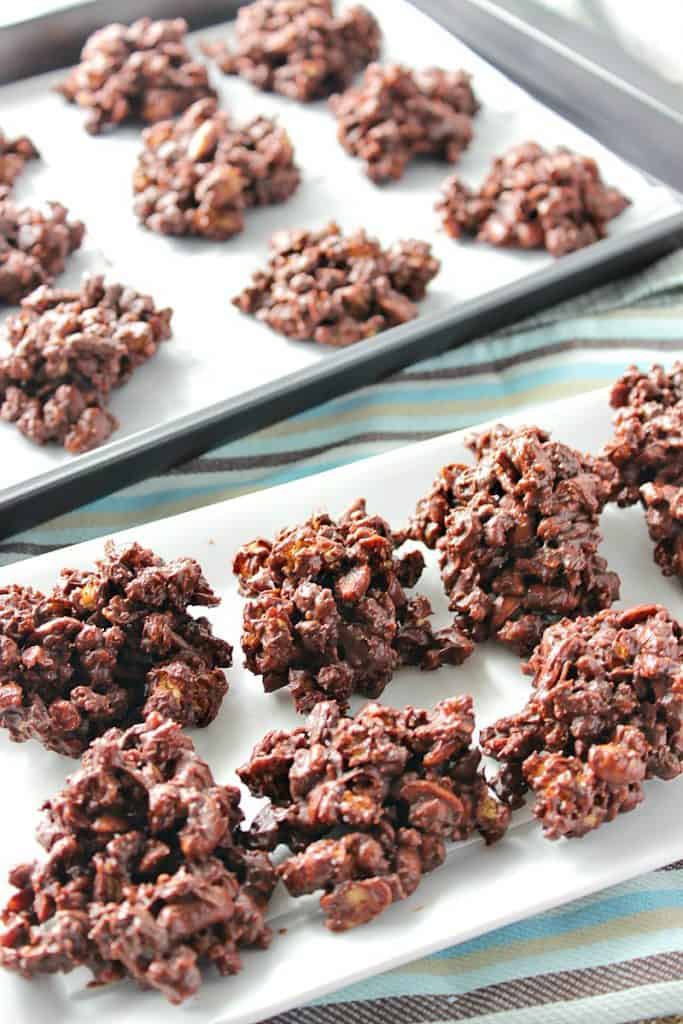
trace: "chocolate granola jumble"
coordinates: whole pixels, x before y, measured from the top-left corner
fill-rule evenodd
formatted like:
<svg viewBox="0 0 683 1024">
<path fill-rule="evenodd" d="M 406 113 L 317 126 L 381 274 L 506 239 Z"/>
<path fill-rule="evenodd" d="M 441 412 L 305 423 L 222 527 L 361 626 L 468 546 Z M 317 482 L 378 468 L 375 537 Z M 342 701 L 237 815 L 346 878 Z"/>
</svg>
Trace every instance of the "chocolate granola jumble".
<svg viewBox="0 0 683 1024">
<path fill-rule="evenodd" d="M 395 555 L 402 540 L 380 516 L 368 514 L 364 500 L 358 499 L 337 522 L 322 512 L 299 525 L 281 530 L 274 541 L 259 538 L 240 548 L 232 565 L 242 593 L 249 598 L 244 608 L 242 643 L 248 670 L 262 677 L 264 690 L 270 692 L 288 686 L 298 712 L 308 712 L 318 702 L 333 698 L 344 709 L 352 692 L 375 698 L 381 694 L 399 664 L 417 664 L 431 670 L 445 663 L 458 664 L 472 652 L 472 643 L 455 627 L 433 632 L 430 621 L 432 611 L 428 600 L 419 594 L 409 599 L 403 589 L 413 587 L 424 569 L 424 558 L 416 551 Z"/>
<path fill-rule="evenodd" d="M 129 26 L 113 23 L 97 31 L 87 40 L 81 54 L 81 61 L 56 88 L 66 99 L 85 109 L 88 114 L 85 126 L 90 133 L 96 134 L 127 121 L 151 123 L 176 116 L 200 98 L 216 95 L 209 81 L 206 67 L 191 56 L 186 43 L 187 24 L 183 18 L 154 21 L 144 16 Z"/>
<path fill-rule="evenodd" d="M 549 839 L 580 836 L 634 807 L 643 799 L 643 781 L 651 776 L 671 780 L 683 770 L 683 630 L 664 608 L 644 604 L 626 611 L 610 609 L 591 617 L 562 621 L 548 628 L 525 669 L 533 676 L 533 691 L 525 707 L 517 714 L 504 717 L 481 733 L 482 748 L 503 763 L 497 783 L 502 797 L 516 805 L 528 787 L 535 795 L 534 811 Z"/>
<path fill-rule="evenodd" d="M 216 60 L 224 73 L 241 75 L 260 89 L 277 92 L 295 100 L 306 102 L 323 98 L 346 87 L 358 71 L 379 55 L 381 34 L 377 21 L 365 7 L 355 5 L 335 15 L 332 0 L 257 0 L 239 8 L 235 29 L 235 50 L 223 42 L 203 44 L 203 52 Z"/>
<path fill-rule="evenodd" d="M 81 221 L 67 221 L 68 210 L 59 203 L 49 203 L 45 209 L 37 209 L 19 206 L 8 197 L 6 188 L 0 187 L 0 304 L 16 304 L 41 284 L 48 284 L 64 270 L 67 259 L 81 244 L 85 229 Z"/>
<path fill-rule="evenodd" d="M 332 222 L 320 231 L 294 230 L 277 232 L 271 240 L 271 253 L 266 270 L 252 274 L 252 283 L 232 300 L 241 312 L 254 315 L 274 330 L 290 338 L 334 346 L 345 346 L 373 336 L 385 329 L 411 320 L 418 315 L 417 301 L 424 298 L 428 284 L 438 273 L 440 266 L 428 243 L 412 239 L 400 241 L 385 249 L 362 229 L 344 237 L 338 225 Z"/>
<path fill-rule="evenodd" d="M 548 434 L 534 426 L 512 430 L 501 424 L 467 441 L 477 457 L 477 465 L 453 464 L 443 468 L 429 493 L 419 502 L 410 527 L 411 536 L 438 550 L 442 578 L 457 625 L 477 642 L 493 637 L 527 655 L 538 642 L 545 627 L 562 616 L 585 615 L 609 606 L 618 597 L 619 581 L 598 552 L 600 541 L 599 518 L 614 486 L 617 473 L 607 460 L 592 458 L 549 438 Z"/>
<path fill-rule="evenodd" d="M 472 119 L 479 107 L 466 72 L 430 68 L 418 71 L 396 64 L 387 65 L 371 64 L 365 71 L 362 82 L 330 100 L 330 106 L 338 121 L 338 139 L 348 152 L 364 161 L 366 172 L 373 182 L 380 183 L 401 178 L 408 163 L 417 156 L 430 156 L 454 164 L 472 140 Z"/>
<path fill-rule="evenodd" d="M 400 710 L 369 703 L 354 717 L 343 717 L 335 701 L 318 703 L 305 724 L 289 732 L 271 731 L 262 739 L 238 774 L 253 794 L 270 799 L 251 824 L 250 845 L 258 850 L 269 850 L 284 842 L 294 853 L 276 869 L 291 895 L 296 896 L 323 890 L 321 901 L 328 929 L 339 932 L 370 921 L 395 901 L 406 898 L 417 888 L 422 875 L 443 863 L 447 840 L 464 840 L 477 831 L 490 843 L 504 835 L 510 810 L 493 795 L 479 767 L 480 751 L 471 745 L 474 723 L 471 697 L 465 696 L 443 700 L 430 711 L 407 707 Z"/>
<path fill-rule="evenodd" d="M 0 187 L 5 186 L 10 189 L 29 160 L 38 158 L 39 154 L 37 149 L 29 138 L 24 136 L 13 139 L 8 138 L 0 128 Z"/>
<path fill-rule="evenodd" d="M 12 352 L 0 358 L 0 419 L 15 423 L 26 437 L 38 444 L 57 443 L 73 454 L 88 451 L 103 443 L 118 426 L 118 420 L 106 409 L 111 390 L 124 384 L 136 368 L 154 355 L 160 343 L 170 336 L 171 309 L 156 309 L 152 298 L 120 285 L 106 285 L 101 276 L 85 277 L 78 291 L 40 287 L 23 301 L 21 311 L 7 319 L 5 332 Z"/>
<path fill-rule="evenodd" d="M 210 98 L 199 101 L 189 108 L 178 121 L 163 121 L 143 131 L 144 147 L 133 177 L 136 215 L 147 227 L 163 234 L 181 235 L 192 234 L 218 240 L 225 240 L 243 229 L 245 208 L 283 202 L 296 190 L 300 180 L 291 142 L 285 130 L 269 118 L 258 117 L 242 126 L 233 125 L 228 114 L 218 109 L 216 100 Z"/>
<path fill-rule="evenodd" d="M 630 200 L 616 188 L 604 184 L 595 161 L 564 148 L 548 151 L 536 143 L 530 142 L 513 148 L 494 160 L 491 171 L 479 189 L 472 190 L 455 176 L 444 184 L 443 194 L 436 206 L 448 234 L 455 238 L 467 235 L 493 245 L 532 249 L 545 248 L 551 255 L 558 257 L 589 245 L 606 236 L 608 222 L 629 206 Z"/>
<path fill-rule="evenodd" d="M 648 373 L 631 366 L 612 388 L 610 400 L 616 411 L 614 436 L 605 448 L 605 453 L 619 471 L 619 484 L 615 497 L 621 506 L 634 504 L 640 499 L 645 509 L 650 536 L 655 543 L 655 560 L 665 574 L 683 576 L 683 363 L 677 361 L 668 373 L 661 365 L 654 365 Z"/>
<path fill-rule="evenodd" d="M 222 668 L 231 666 L 232 646 L 215 636 L 206 617 L 193 617 L 188 610 L 191 606 L 213 607 L 219 603 L 196 561 L 186 557 L 167 562 L 134 542 L 118 550 L 109 541 L 94 570 L 63 570 L 59 581 L 47 595 L 26 587 L 11 586 L 0 588 L 0 724 L 16 743 L 35 738 L 47 748 L 69 756 L 78 757 L 91 741 L 113 725 L 125 727 L 156 711 L 184 725 L 202 727 L 214 720 L 228 687 Z"/>
<path fill-rule="evenodd" d="M 145 722 L 125 730 L 111 729 L 93 743 L 62 791 L 44 803 L 37 837 L 47 854 L 43 859 L 20 864 L 8 876 L 15 891 L 3 911 L 4 932 L 0 932 L 0 964 L 27 978 L 88 967 L 97 986 L 131 977 L 143 988 L 157 990 L 176 1005 L 195 993 L 201 986 L 201 967 L 213 965 L 223 976 L 240 971 L 240 947 L 266 948 L 272 936 L 264 920 L 264 910 L 276 881 L 268 856 L 243 850 L 240 844 L 240 793 L 237 787 L 217 785 L 207 764 L 200 759 L 179 726 L 154 712 Z"/>
</svg>

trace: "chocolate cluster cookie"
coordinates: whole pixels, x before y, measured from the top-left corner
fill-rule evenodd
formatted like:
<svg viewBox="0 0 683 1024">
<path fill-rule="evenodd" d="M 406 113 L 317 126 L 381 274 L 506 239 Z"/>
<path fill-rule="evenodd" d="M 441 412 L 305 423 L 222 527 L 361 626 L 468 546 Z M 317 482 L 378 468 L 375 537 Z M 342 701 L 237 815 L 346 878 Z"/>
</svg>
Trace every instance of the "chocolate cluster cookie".
<svg viewBox="0 0 683 1024">
<path fill-rule="evenodd" d="M 455 176 L 445 183 L 442 197 L 436 206 L 448 234 L 455 238 L 468 235 L 493 245 L 533 249 L 544 248 L 552 255 L 558 257 L 591 244 L 606 236 L 608 222 L 622 212 L 631 202 L 618 189 L 604 184 L 596 161 L 563 148 L 547 151 L 534 141 L 515 147 L 494 160 L 491 171 L 478 190 L 472 190 Z"/>
<path fill-rule="evenodd" d="M 73 454 L 88 451 L 103 443 L 118 426 L 118 421 L 107 409 L 110 392 L 126 382 L 136 368 L 155 354 L 160 343 L 170 336 L 171 309 L 156 309 L 152 298 L 118 284 L 107 286 L 101 276 L 85 277 L 79 290 L 56 289 L 43 286 L 23 300 L 21 311 L 6 320 L 5 331 L 12 352 L 0 358 L 0 419 L 15 423 L 26 437 L 38 444 L 55 442 Z"/>
<path fill-rule="evenodd" d="M 87 111 L 86 129 L 94 135 L 127 121 L 151 123 L 176 116 L 197 100 L 216 93 L 209 83 L 206 66 L 192 57 L 186 42 L 187 24 L 183 18 L 154 21 L 144 16 L 129 26 L 113 23 L 97 31 L 87 40 L 81 54 L 81 61 L 56 88 L 64 97 Z"/>
<path fill-rule="evenodd" d="M 533 676 L 531 696 L 520 713 L 507 716 L 481 732 L 482 749 L 503 763 L 497 785 L 502 796 L 516 806 L 527 788 L 532 789 L 535 799 L 534 811 L 548 838 L 578 837 L 634 807 L 643 799 L 643 781 L 648 777 L 675 778 L 683 768 L 683 630 L 664 608 L 654 605 L 642 605 L 626 611 L 609 609 L 591 617 L 563 620 L 547 629 L 525 669 Z"/>
<path fill-rule="evenodd" d="M 0 187 L 0 304 L 16 304 L 41 284 L 51 283 L 54 277 L 62 272 L 71 253 L 80 247 L 85 230 L 83 222 L 67 220 L 68 210 L 59 203 L 48 203 L 46 210 L 19 206 L 8 197 L 8 189 Z"/>
<path fill-rule="evenodd" d="M 232 300 L 240 311 L 254 315 L 274 330 L 290 338 L 340 347 L 371 337 L 388 328 L 409 321 L 418 315 L 417 301 L 424 298 L 428 284 L 439 271 L 440 263 L 432 254 L 430 244 L 413 239 L 400 241 L 385 249 L 362 229 L 346 237 L 333 221 L 320 231 L 294 230 L 277 232 L 271 240 L 271 255 L 266 269 L 252 274 L 252 283 Z"/>
<path fill-rule="evenodd" d="M 600 542 L 599 517 L 615 486 L 616 472 L 607 460 L 591 458 L 562 443 L 551 441 L 548 434 L 536 427 L 510 428 L 499 425 L 468 440 L 477 458 L 477 465 L 453 464 L 443 468 L 429 493 L 419 502 L 410 526 L 411 536 L 438 550 L 442 578 L 457 625 L 476 641 L 496 638 L 523 654 L 530 653 L 548 625 L 563 616 L 584 615 L 607 607 L 618 597 L 619 581 L 598 552 Z"/>
<path fill-rule="evenodd" d="M 26 136 L 21 136 L 14 139 L 8 138 L 0 128 L 0 189 L 4 187 L 10 189 L 28 161 L 39 157 L 38 151 L 30 139 Z"/>
<path fill-rule="evenodd" d="M 294 897 L 323 890 L 321 901 L 328 929 L 343 931 L 372 920 L 393 902 L 408 897 L 417 887 L 423 874 L 444 863 L 447 840 L 464 840 L 477 831 L 490 843 L 504 835 L 510 811 L 496 799 L 480 771 L 480 751 L 471 745 L 474 723 L 471 697 L 465 696 L 441 701 L 430 711 L 409 707 L 399 710 L 377 704 L 368 704 L 354 717 L 343 717 L 336 702 L 324 701 L 316 706 L 305 724 L 289 732 L 268 732 L 238 774 L 254 795 L 270 800 L 250 825 L 250 846 L 269 851 L 284 842 L 293 853 L 276 871 Z"/>
<path fill-rule="evenodd" d="M 133 177 L 136 215 L 146 227 L 163 234 L 196 235 L 222 241 L 243 230 L 245 209 L 285 201 L 296 189 L 300 180 L 291 142 L 285 130 L 269 118 L 258 117 L 242 126 L 235 126 L 226 112 L 219 110 L 215 99 L 208 98 L 194 103 L 178 121 L 166 120 L 143 131 L 144 148 Z"/>
<path fill-rule="evenodd" d="M 613 386 L 610 397 L 611 406 L 617 410 L 614 420 L 614 435 L 605 448 L 605 454 L 615 466 L 619 474 L 619 481 L 615 496 L 621 506 L 636 504 L 639 498 L 645 510 L 650 535 L 655 544 L 654 558 L 664 574 L 683 577 L 683 363 L 677 361 L 668 373 L 661 365 L 654 365 L 648 373 L 631 366 Z"/>
<path fill-rule="evenodd" d="M 156 989 L 177 1005 L 201 988 L 201 967 L 213 965 L 222 976 L 239 972 L 241 947 L 267 947 L 271 937 L 263 913 L 277 878 L 266 854 L 244 851 L 240 843 L 240 793 L 237 787 L 217 785 L 207 764 L 199 758 L 180 726 L 154 713 L 143 723 L 123 731 L 113 728 L 94 741 L 84 755 L 79 769 L 67 779 L 65 789 L 45 802 L 37 835 L 46 856 L 14 867 L 8 878 L 15 889 L 3 912 L 4 932 L 0 933 L 0 964 L 27 978 L 88 967 L 97 986 L 129 978 L 145 989 Z"/>
<path fill-rule="evenodd" d="M 330 106 L 338 121 L 338 139 L 348 152 L 364 161 L 366 172 L 373 182 L 380 183 L 401 178 L 408 163 L 416 156 L 429 156 L 454 164 L 472 140 L 472 119 L 480 106 L 472 90 L 470 76 L 464 71 L 446 71 L 437 67 L 416 71 L 398 64 L 383 65 L 371 64 L 366 70 L 360 84 L 331 99 Z"/>
<path fill-rule="evenodd" d="M 224 73 L 241 75 L 260 89 L 277 92 L 301 102 L 324 98 L 347 87 L 356 73 L 380 54 L 381 33 L 377 21 L 365 7 L 355 5 L 335 15 L 332 0 L 257 0 L 240 8 L 237 15 L 234 51 L 225 43 L 204 43 L 202 48 L 205 54 L 215 59 Z"/>
<path fill-rule="evenodd" d="M 288 686 L 298 711 L 307 712 L 318 702 L 333 698 L 344 709 L 352 692 L 374 697 L 380 696 L 399 664 L 418 664 L 427 669 L 463 661 L 472 651 L 472 644 L 456 627 L 434 632 L 430 623 L 432 611 L 427 599 L 418 595 L 409 600 L 404 589 L 413 587 L 424 569 L 424 557 L 417 551 L 396 555 L 404 536 L 394 534 L 386 520 L 367 512 L 365 502 L 359 498 L 338 521 L 321 512 L 300 525 L 281 530 L 273 542 L 260 537 L 239 549 L 232 564 L 241 590 L 249 599 L 244 607 L 242 645 L 248 670 L 262 677 L 264 690 L 270 692 Z"/>
<path fill-rule="evenodd" d="M 151 551 L 133 543 L 117 551 L 110 541 L 94 571 L 63 569 L 60 580 L 48 595 L 26 587 L 12 586 L 0 588 L 0 724 L 17 743 L 35 738 L 47 748 L 69 756 L 79 756 L 96 737 L 113 725 L 126 727 L 156 711 L 187 726 L 206 726 L 215 718 L 228 687 L 222 668 L 231 666 L 232 646 L 213 635 L 209 620 L 189 614 L 190 606 L 216 606 L 219 602 L 195 560 L 185 557 L 166 563 Z"/>
</svg>

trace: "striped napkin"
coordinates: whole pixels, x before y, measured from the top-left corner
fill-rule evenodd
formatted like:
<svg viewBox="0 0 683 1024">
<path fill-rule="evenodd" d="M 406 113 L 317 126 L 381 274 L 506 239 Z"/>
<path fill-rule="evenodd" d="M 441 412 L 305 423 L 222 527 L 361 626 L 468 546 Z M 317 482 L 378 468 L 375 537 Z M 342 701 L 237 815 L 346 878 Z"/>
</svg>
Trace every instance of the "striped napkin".
<svg viewBox="0 0 683 1024">
<path fill-rule="evenodd" d="M 0 544 L 1 564 L 325 470 L 406 444 L 511 412 L 536 402 L 568 396 L 611 383 L 629 363 L 670 365 L 683 350 L 683 251 L 678 251 L 638 275 L 564 303 L 507 330 L 413 366 L 380 383 L 332 401 L 237 442 L 226 444 L 164 475 L 151 478 Z M 657 872 L 489 934 L 356 985 L 274 1019 L 270 1024 L 431 1024 L 466 1021 L 476 1024 L 643 1024 L 647 1021 L 683 1022 L 683 860 Z"/>
</svg>

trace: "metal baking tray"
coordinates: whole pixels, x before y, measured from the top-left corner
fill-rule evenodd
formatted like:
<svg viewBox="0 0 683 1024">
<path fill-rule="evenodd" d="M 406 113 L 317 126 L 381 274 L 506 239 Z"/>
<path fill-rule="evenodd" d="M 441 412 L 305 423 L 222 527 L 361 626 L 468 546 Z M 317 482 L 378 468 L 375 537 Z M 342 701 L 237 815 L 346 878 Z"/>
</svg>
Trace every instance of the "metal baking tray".
<svg viewBox="0 0 683 1024">
<path fill-rule="evenodd" d="M 596 246 L 554 262 L 550 258 L 463 246 L 441 239 L 439 254 L 451 260 L 457 250 L 461 263 L 454 275 L 450 262 L 434 283 L 437 292 L 417 320 L 343 351 L 323 351 L 283 340 L 233 312 L 229 328 L 216 308 L 210 324 L 201 324 L 202 335 L 221 354 L 215 377 L 238 364 L 251 384 L 186 411 L 170 387 L 161 354 L 140 370 L 120 395 L 153 409 L 153 423 L 114 439 L 94 452 L 79 457 L 54 456 L 54 465 L 0 489 L 0 535 L 5 536 L 194 456 L 218 444 L 246 434 L 417 361 L 511 323 L 517 319 L 645 265 L 683 244 L 683 200 L 668 191 L 669 202 L 656 204 Z M 548 106 L 594 136 L 582 148 L 594 153 L 599 143 L 645 173 L 647 183 L 683 188 L 683 171 L 677 158 L 680 126 L 674 114 L 592 65 L 580 61 L 483 0 L 420 0 L 414 3 Z M 0 90 L 0 125 L 6 120 L 6 111 L 34 95 L 38 86 L 31 76 L 75 61 L 83 39 L 96 27 L 113 20 L 129 21 L 141 13 L 138 3 L 94 1 L 0 28 L 0 80 L 15 82 Z M 60 281 L 70 284 L 85 266 L 108 271 L 111 277 L 152 292 L 160 302 L 174 300 L 149 285 L 156 271 L 191 254 L 200 282 L 217 267 L 202 242 L 171 242 L 141 230 L 133 248 L 113 237 L 113 222 L 104 215 L 90 223 L 89 246 Z M 416 188 L 429 187 L 430 199 L 449 170 L 435 165 L 409 170 L 403 183 L 371 192 L 356 163 L 333 148 L 329 160 L 346 159 L 341 190 L 356 219 L 338 206 L 331 211 L 350 230 L 383 206 L 393 221 L 391 233 L 379 232 L 385 241 L 411 233 L 436 241 L 438 225 L 427 201 L 424 231 L 405 230 Z M 82 130 L 82 112 L 57 104 L 51 116 L 63 123 L 72 162 L 82 153 L 100 190 L 102 211 L 118 212 L 115 175 L 126 197 L 128 179 L 121 185 L 122 155 L 135 152 L 140 143 L 132 130 L 94 141 Z M 240 279 L 217 278 L 227 316 L 229 298 L 249 276 L 256 238 L 263 263 L 266 237 L 280 226 L 322 222 L 320 214 L 303 222 L 294 202 L 253 214 L 259 220 L 254 237 L 224 243 L 224 251 L 240 269 Z M 463 158 L 457 171 L 475 182 L 494 153 L 533 132 L 533 122 L 513 139 L 505 137 L 506 125 L 519 112 L 494 109 L 496 121 L 482 144 L 482 123 L 476 124 L 479 140 Z M 276 110 L 284 124 L 309 115 L 298 106 L 254 91 L 245 84 L 213 75 L 238 117 L 246 104 L 267 114 Z M 237 2 L 152 0 L 144 8 L 152 16 L 186 15 L 193 28 L 226 19 L 237 9 Z M 45 146 L 46 169 L 34 171 L 29 188 L 49 199 L 50 153 Z M 416 65 L 435 62 L 434 49 L 415 46 L 406 57 L 406 43 L 398 55 Z M 390 58 L 397 54 L 390 38 L 401 0 L 392 0 L 392 18 L 384 18 Z M 483 275 L 481 289 L 457 279 L 477 265 Z M 453 38 L 452 66 L 473 65 Z M 68 183 L 76 198 L 54 192 L 79 213 L 78 181 Z M 498 95 L 521 99 L 521 92 L 497 78 Z M 200 290 L 188 268 L 186 301 Z M 7 465 L 7 450 L 13 428 L 3 426 L 2 439 Z M 560 122 L 554 122 L 554 138 L 539 141 L 560 143 Z M 132 217 L 129 195 L 119 215 Z M 291 372 L 280 372 L 280 363 L 298 367 Z M 356 198 L 365 187 L 366 208 Z M 156 417 L 155 399 L 166 412 Z M 253 345 L 256 330 L 264 348 Z M 18 199 L 32 199 L 18 189 Z M 32 455 L 25 441 L 27 465 Z M 481 76 L 474 66 L 476 88 Z"/>
</svg>

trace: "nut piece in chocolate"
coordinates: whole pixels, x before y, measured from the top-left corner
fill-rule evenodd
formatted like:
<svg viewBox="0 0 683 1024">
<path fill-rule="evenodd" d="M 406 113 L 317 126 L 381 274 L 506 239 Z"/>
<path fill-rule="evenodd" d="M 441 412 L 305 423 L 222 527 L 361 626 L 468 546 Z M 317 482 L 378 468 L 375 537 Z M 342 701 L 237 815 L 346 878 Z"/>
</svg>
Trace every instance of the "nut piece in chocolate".
<svg viewBox="0 0 683 1024">
<path fill-rule="evenodd" d="M 239 972 L 241 947 L 266 948 L 271 938 L 263 913 L 277 878 L 266 854 L 244 851 L 240 844 L 240 793 L 238 787 L 217 785 L 207 764 L 199 758 L 180 726 L 153 712 L 146 721 L 123 731 L 113 728 L 94 741 L 62 791 L 45 802 L 36 836 L 46 853 L 42 860 L 19 864 L 8 877 L 15 890 L 3 911 L 4 932 L 0 932 L 0 964 L 28 979 L 85 966 L 93 973 L 92 985 L 105 985 L 129 977 L 145 989 L 155 989 L 176 1005 L 196 993 L 202 984 L 201 968 L 212 966 L 223 976 Z"/>
<path fill-rule="evenodd" d="M 67 259 L 81 244 L 85 230 L 83 222 L 67 220 L 68 210 L 59 203 L 50 202 L 45 210 L 19 206 L 9 198 L 7 188 L 0 186 L 0 307 L 4 304 L 14 305 L 40 285 L 52 283 L 53 279 L 65 269 Z"/>
<path fill-rule="evenodd" d="M 297 189 L 300 179 L 291 142 L 285 130 L 269 118 L 258 117 L 242 126 L 234 126 L 226 112 L 219 110 L 215 99 L 208 98 L 193 104 L 178 121 L 165 120 L 143 131 L 144 147 L 133 177 L 136 215 L 151 230 L 170 235 L 196 235 L 216 240 L 225 240 L 243 229 L 245 208 L 284 202 Z"/>
<path fill-rule="evenodd" d="M 457 625 L 476 641 L 494 638 L 527 655 L 538 642 L 545 628 L 562 616 L 585 615 L 609 606 L 618 597 L 619 579 L 598 553 L 600 541 L 599 518 L 615 484 L 616 472 L 607 460 L 592 458 L 551 439 L 547 433 L 533 426 L 513 430 L 501 424 L 468 440 L 477 457 L 476 465 L 455 464 L 444 467 L 429 493 L 419 502 L 410 526 L 411 536 L 438 550 L 442 578 Z"/>
<path fill-rule="evenodd" d="M 494 161 L 491 171 L 479 189 L 474 191 L 455 176 L 445 183 L 442 196 L 436 206 L 448 234 L 455 238 L 467 235 L 492 245 L 532 249 L 545 248 L 551 255 L 558 257 L 596 242 L 607 234 L 607 223 L 623 211 L 631 201 L 617 189 L 604 184 L 596 161 L 561 147 L 549 152 L 533 141 L 512 148 Z"/>
<path fill-rule="evenodd" d="M 154 21 L 145 16 L 129 26 L 113 23 L 97 31 L 86 41 L 79 63 L 56 88 L 64 97 L 87 111 L 86 129 L 93 135 L 128 121 L 152 123 L 176 116 L 197 100 L 216 93 L 209 83 L 206 66 L 192 57 L 186 43 L 187 24 L 183 18 Z"/>
<path fill-rule="evenodd" d="M 8 138 L 0 128 L 0 186 L 12 187 L 16 179 L 20 175 L 28 161 L 39 157 L 38 151 L 30 139 L 24 136 L 13 139 Z"/>
<path fill-rule="evenodd" d="M 643 799 L 643 780 L 652 777 L 671 780 L 683 769 L 683 630 L 666 610 L 656 605 L 641 605 L 626 611 L 611 609 L 590 617 L 562 621 L 548 628 L 525 669 L 533 678 L 533 691 L 524 708 L 481 731 L 482 750 L 502 762 L 497 784 L 501 795 L 515 806 L 529 787 L 535 796 L 534 812 L 549 839 L 579 837 L 633 808 Z"/>
<path fill-rule="evenodd" d="M 383 65 L 371 64 L 366 70 L 360 84 L 330 99 L 330 107 L 338 120 L 338 140 L 348 152 L 364 161 L 366 173 L 377 184 L 401 178 L 408 163 L 415 157 L 428 156 L 453 164 L 472 140 L 472 119 L 480 107 L 472 90 L 470 76 L 464 71 L 447 71 L 436 67 L 417 71 L 398 64 Z"/>
<path fill-rule="evenodd" d="M 409 599 L 403 589 L 413 587 L 423 571 L 424 558 L 416 551 L 395 555 L 404 537 L 394 534 L 385 520 L 367 512 L 364 500 L 358 499 L 337 522 L 324 512 L 299 525 L 281 530 L 273 542 L 260 537 L 239 549 L 232 564 L 242 593 L 249 598 L 244 608 L 242 643 L 247 668 L 262 677 L 264 690 L 270 692 L 288 686 L 298 711 L 307 712 L 318 702 L 334 698 L 344 709 L 352 692 L 375 698 L 381 694 L 399 664 L 414 664 L 430 670 L 444 663 L 459 664 L 472 652 L 472 644 L 457 627 L 433 632 L 430 621 L 432 610 L 427 599 L 419 595 Z"/>
<path fill-rule="evenodd" d="M 381 34 L 377 21 L 364 6 L 354 5 L 334 15 L 332 0 L 258 0 L 239 9 L 235 29 L 235 50 L 223 42 L 202 44 L 203 53 L 215 59 L 225 74 L 239 74 L 260 89 L 278 92 L 292 99 L 305 102 L 324 98 L 347 87 L 356 73 L 379 55 Z"/>
<path fill-rule="evenodd" d="M 371 921 L 393 902 L 406 898 L 417 888 L 423 874 L 441 865 L 445 858 L 447 841 L 462 841 L 478 831 L 489 844 L 505 834 L 510 811 L 494 797 L 480 769 L 480 751 L 471 745 L 474 723 L 471 697 L 464 696 L 441 701 L 431 711 L 407 707 L 399 710 L 377 704 L 368 704 L 354 717 L 343 717 L 335 701 L 323 701 L 312 711 L 305 724 L 289 732 L 271 731 L 256 745 L 248 762 L 237 773 L 253 794 L 270 800 L 251 823 L 250 846 L 267 851 L 284 842 L 293 853 L 276 870 L 290 893 L 296 896 L 323 890 L 321 901 L 328 929 L 343 931 Z"/>
<path fill-rule="evenodd" d="M 667 372 L 662 365 L 654 365 L 649 372 L 640 371 L 636 366 L 630 366 L 612 388 L 609 402 L 617 410 L 614 419 L 614 435 L 603 451 L 620 473 L 615 497 L 620 506 L 632 505 L 640 500 L 645 509 L 648 528 L 655 545 L 654 558 L 664 574 L 683 576 L 683 364 L 679 361 Z"/>
<path fill-rule="evenodd" d="M 231 665 L 232 646 L 213 635 L 208 618 L 191 616 L 190 606 L 212 607 L 219 603 L 196 561 L 186 557 L 167 562 L 135 542 L 118 550 L 108 541 L 104 557 L 92 571 L 63 569 L 60 580 L 48 595 L 20 585 L 0 588 L 0 724 L 15 742 L 37 739 L 48 749 L 76 758 L 93 740 L 113 725 L 124 727 L 141 720 L 154 711 L 187 726 L 205 727 L 215 719 L 228 686 L 222 669 Z"/>
<path fill-rule="evenodd" d="M 106 285 L 101 276 L 85 277 L 78 291 L 40 287 L 22 302 L 22 311 L 6 319 L 6 334 L 11 350 L 10 354 L 0 357 L 0 419 L 14 423 L 27 438 L 38 444 L 57 443 L 73 454 L 89 451 L 104 442 L 118 426 L 118 420 L 106 409 L 111 390 L 125 384 L 135 369 L 155 354 L 160 343 L 170 337 L 171 309 L 157 309 L 150 297 L 118 284 Z"/>
<path fill-rule="evenodd" d="M 293 230 L 277 232 L 271 240 L 271 254 L 266 269 L 252 274 L 252 283 L 232 300 L 240 311 L 254 315 L 274 330 L 292 339 L 340 347 L 372 337 L 381 331 L 408 321 L 418 316 L 417 301 L 424 298 L 428 284 L 439 271 L 440 263 L 432 254 L 430 244 L 413 239 L 400 241 L 385 249 L 362 229 L 345 237 L 336 223 L 332 222 L 320 231 Z"/>
</svg>

